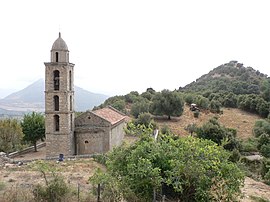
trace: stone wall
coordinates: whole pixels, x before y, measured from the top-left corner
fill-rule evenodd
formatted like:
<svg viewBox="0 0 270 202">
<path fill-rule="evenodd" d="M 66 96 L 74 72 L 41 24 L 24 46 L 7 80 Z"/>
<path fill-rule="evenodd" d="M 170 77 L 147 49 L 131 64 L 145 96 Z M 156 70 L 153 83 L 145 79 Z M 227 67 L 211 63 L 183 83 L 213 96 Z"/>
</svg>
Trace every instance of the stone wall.
<svg viewBox="0 0 270 202">
<path fill-rule="evenodd" d="M 123 121 L 112 129 L 110 135 L 110 150 L 117 146 L 120 146 L 124 138 L 124 132 L 125 122 Z"/>
</svg>

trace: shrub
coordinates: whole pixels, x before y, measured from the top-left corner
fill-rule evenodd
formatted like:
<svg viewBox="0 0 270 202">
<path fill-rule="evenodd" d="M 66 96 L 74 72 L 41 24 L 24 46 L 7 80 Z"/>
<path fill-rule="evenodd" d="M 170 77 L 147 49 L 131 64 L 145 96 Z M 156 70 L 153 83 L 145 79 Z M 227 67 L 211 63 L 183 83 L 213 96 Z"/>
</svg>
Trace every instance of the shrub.
<svg viewBox="0 0 270 202">
<path fill-rule="evenodd" d="M 256 152 L 258 151 L 257 147 L 258 143 L 258 140 L 255 138 L 248 138 L 247 140 L 243 140 L 240 144 L 240 152 Z"/>
<path fill-rule="evenodd" d="M 198 118 L 200 114 L 199 110 L 197 110 L 193 112 L 194 118 Z"/>
<path fill-rule="evenodd" d="M 270 159 L 264 158 L 262 164 L 261 169 L 261 173 L 262 177 L 269 186 L 270 184 Z"/>
<path fill-rule="evenodd" d="M 210 111 L 213 113 L 220 113 L 221 105 L 221 103 L 219 101 L 213 100 L 210 102 Z"/>
<path fill-rule="evenodd" d="M 66 197 L 69 192 L 69 189 L 62 176 L 54 175 L 52 180 L 50 180 L 45 186 L 39 185 L 41 184 L 36 185 L 35 189 L 33 191 L 34 196 L 35 200 L 40 201 L 60 201 L 65 197 Z"/>
<path fill-rule="evenodd" d="M 270 158 L 270 143 L 266 144 L 265 144 L 261 146 L 260 151 L 263 156 L 267 158 Z"/>
<path fill-rule="evenodd" d="M 211 141 L 190 137 L 181 138 L 171 135 L 160 135 L 156 142 L 150 133 L 141 134 L 141 139 L 134 144 L 129 146 L 122 146 L 115 149 L 108 155 L 107 168 L 107 172 L 103 174 L 98 172 L 91 178 L 94 185 L 99 184 L 104 184 L 103 188 L 104 193 L 112 195 L 111 199 L 116 201 L 124 198 L 128 201 L 151 201 L 153 194 L 153 190 L 160 191 L 174 201 L 233 201 L 240 193 L 240 188 L 243 183 L 244 176 L 237 166 L 228 160 L 230 154 Z"/>
</svg>

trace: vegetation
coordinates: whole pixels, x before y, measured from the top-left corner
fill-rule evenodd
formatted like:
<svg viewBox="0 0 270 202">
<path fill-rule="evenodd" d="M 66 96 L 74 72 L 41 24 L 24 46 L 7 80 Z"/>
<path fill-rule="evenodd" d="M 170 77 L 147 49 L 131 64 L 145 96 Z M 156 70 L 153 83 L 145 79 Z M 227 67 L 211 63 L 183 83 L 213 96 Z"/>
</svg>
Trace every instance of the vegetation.
<svg viewBox="0 0 270 202">
<path fill-rule="evenodd" d="M 151 109 L 152 114 L 157 115 L 167 115 L 169 120 L 171 119 L 171 116 L 178 116 L 182 115 L 183 111 L 184 102 L 183 99 L 179 93 L 175 91 L 172 92 L 168 90 L 163 90 L 162 92 L 158 93 L 155 94 L 152 100 Z"/>
<path fill-rule="evenodd" d="M 124 145 L 115 149 L 108 155 L 106 163 L 108 172 L 104 173 L 99 170 L 90 180 L 94 185 L 101 184 L 103 191 L 103 200 L 115 200 L 122 198 L 128 201 L 151 201 L 154 192 L 159 193 L 161 192 L 171 199 L 183 201 L 189 201 L 232 200 L 239 195 L 241 186 L 243 182 L 243 175 L 236 165 L 228 161 L 230 154 L 220 147 L 211 141 L 191 137 L 181 138 L 171 135 L 160 135 L 156 142 L 153 138 L 150 131 L 141 135 L 140 140 L 131 146 Z"/>
<path fill-rule="evenodd" d="M 31 142 L 34 146 L 36 152 L 37 150 L 37 142 L 38 140 L 42 140 L 43 141 L 45 137 L 45 120 L 43 115 L 39 113 L 33 112 L 30 114 L 28 114 L 24 115 L 23 120 L 21 124 L 24 135 L 23 139 L 28 142 Z"/>
<path fill-rule="evenodd" d="M 15 151 L 21 147 L 21 141 L 23 137 L 23 134 L 22 129 L 19 122 L 15 119 L 2 119 L 4 120 L 0 120 L 0 151 L 2 151 L 8 154 L 9 153 Z"/>
<path fill-rule="evenodd" d="M 45 183 L 45 185 L 41 185 L 41 184 L 36 185 L 33 191 L 33 194 L 36 201 L 63 201 L 63 199 L 69 195 L 70 191 L 68 186 L 61 175 L 58 174 L 54 168 L 49 166 L 49 165 L 42 161 L 40 161 L 36 163 L 36 167 L 39 172 L 41 173 L 44 179 Z M 50 179 L 49 177 L 48 175 L 50 175 Z"/>
<path fill-rule="evenodd" d="M 258 120 L 255 124 L 253 131 L 255 136 L 256 137 L 258 138 L 258 142 L 257 147 L 259 151 L 260 151 L 262 155 L 268 158 L 270 158 L 270 124 L 269 119 L 265 120 Z"/>
<path fill-rule="evenodd" d="M 196 131 L 197 137 L 205 139 L 211 140 L 219 145 L 221 145 L 226 149 L 231 151 L 235 149 L 239 149 L 240 144 L 236 138 L 236 133 L 238 132 L 234 129 L 225 127 L 220 125 L 217 119 L 218 118 L 213 118 L 211 119 L 201 127 L 198 127 Z"/>
</svg>

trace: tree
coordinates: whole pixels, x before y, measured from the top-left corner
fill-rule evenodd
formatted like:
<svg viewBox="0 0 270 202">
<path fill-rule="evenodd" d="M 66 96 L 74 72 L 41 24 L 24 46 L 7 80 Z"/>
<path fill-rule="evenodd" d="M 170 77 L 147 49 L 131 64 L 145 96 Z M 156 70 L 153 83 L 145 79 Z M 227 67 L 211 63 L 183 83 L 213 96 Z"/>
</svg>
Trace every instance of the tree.
<svg viewBox="0 0 270 202">
<path fill-rule="evenodd" d="M 118 201 L 120 196 L 127 201 L 151 201 L 154 192 L 160 192 L 173 201 L 226 201 L 233 201 L 240 193 L 240 188 L 243 183 L 244 176 L 238 167 L 233 163 L 228 160 L 230 155 L 221 147 L 217 146 L 214 142 L 191 137 L 180 138 L 169 134 L 160 134 L 156 141 L 152 137 L 152 132 L 141 134 L 140 140 L 131 145 L 123 145 L 110 152 L 106 161 L 107 171 L 103 174 L 99 171 L 89 180 L 102 186 L 105 194 L 111 193 L 109 196 L 111 200 Z M 115 186 L 113 187 L 109 184 L 103 179 L 109 179 Z M 116 194 L 114 199 L 112 192 Z"/>
<path fill-rule="evenodd" d="M 131 107 L 131 114 L 136 118 L 138 118 L 139 114 L 149 112 L 150 102 L 146 99 L 141 99 L 141 101 L 136 101 Z"/>
<path fill-rule="evenodd" d="M 223 145 L 224 148 L 229 150 L 231 151 L 234 149 L 238 149 L 239 145 L 239 143 L 236 139 L 236 135 L 237 131 L 235 129 L 229 128 L 224 128 L 226 127 L 220 125 L 217 119 L 218 118 L 211 118 L 210 120 L 201 127 L 198 127 L 196 131 L 197 135 L 197 137 L 205 139 L 211 140 L 219 145 Z"/>
<path fill-rule="evenodd" d="M 152 100 L 152 103 L 150 107 L 150 111 L 155 115 L 167 115 L 169 120 L 171 119 L 171 116 L 178 116 L 182 115 L 183 111 L 184 102 L 183 99 L 178 92 L 174 91 L 164 90 L 160 92 L 162 93 L 156 93 Z"/>
<path fill-rule="evenodd" d="M 21 124 L 24 135 L 25 133 L 24 139 L 25 141 L 30 142 L 34 145 L 35 151 L 37 151 L 37 141 L 40 140 L 44 141 L 43 140 L 45 137 L 45 124 L 44 117 L 42 114 L 34 112 L 30 113 L 32 114 L 28 114 L 24 115 L 23 120 Z"/>
<path fill-rule="evenodd" d="M 23 137 L 22 129 L 19 123 L 16 119 L 3 119 L 5 120 L 0 120 L 0 151 L 6 152 L 7 154 L 19 148 L 21 144 L 21 141 Z"/>
<path fill-rule="evenodd" d="M 263 80 L 261 84 L 262 97 L 267 101 L 270 101 L 270 80 L 269 78 L 264 80 Z"/>
</svg>

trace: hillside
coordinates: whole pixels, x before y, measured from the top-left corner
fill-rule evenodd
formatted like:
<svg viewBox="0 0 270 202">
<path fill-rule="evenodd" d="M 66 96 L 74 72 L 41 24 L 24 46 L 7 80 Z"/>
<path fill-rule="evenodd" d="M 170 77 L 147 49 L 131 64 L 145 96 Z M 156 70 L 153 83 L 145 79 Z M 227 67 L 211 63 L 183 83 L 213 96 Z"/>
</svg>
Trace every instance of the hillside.
<svg viewBox="0 0 270 202">
<path fill-rule="evenodd" d="M 208 73 L 202 76 L 195 81 L 189 84 L 182 88 L 179 88 L 180 91 L 189 92 L 199 92 L 202 94 L 206 92 L 231 92 L 237 95 L 242 94 L 259 94 L 261 90 L 261 85 L 263 80 L 267 79 L 267 75 L 263 74 L 256 70 L 251 67 L 247 67 L 243 66 L 243 64 L 236 61 L 231 61 L 228 63 L 226 63 L 215 68 Z"/>
<path fill-rule="evenodd" d="M 164 125 L 168 125 L 172 132 L 181 136 L 185 136 L 189 134 L 185 129 L 189 124 L 193 124 L 194 123 L 198 126 L 200 126 L 207 122 L 211 117 L 218 116 L 219 118 L 219 122 L 223 125 L 227 127 L 236 129 L 238 138 L 242 139 L 246 139 L 253 136 L 252 133 L 253 128 L 256 121 L 257 120 L 261 118 L 257 115 L 246 112 L 239 109 L 225 108 L 223 110 L 223 114 L 218 115 L 211 113 L 200 113 L 200 114 L 199 118 L 194 118 L 193 113 L 194 112 L 190 111 L 188 106 L 185 106 L 183 115 L 180 117 L 175 117 L 170 121 L 166 119 L 161 118 L 163 119 L 158 118 L 155 120 L 161 127 Z"/>
<path fill-rule="evenodd" d="M 44 111 L 44 104 L 45 96 L 44 91 L 45 87 L 44 80 L 40 79 L 23 89 L 14 93 L 13 93 L 2 99 L 0 99 L 0 108 L 7 110 L 16 111 L 29 111 L 33 110 L 38 111 Z M 93 93 L 83 89 L 75 85 L 75 111 L 83 111 L 91 109 L 95 106 L 99 105 L 105 101 L 109 97 L 102 94 Z"/>
</svg>

